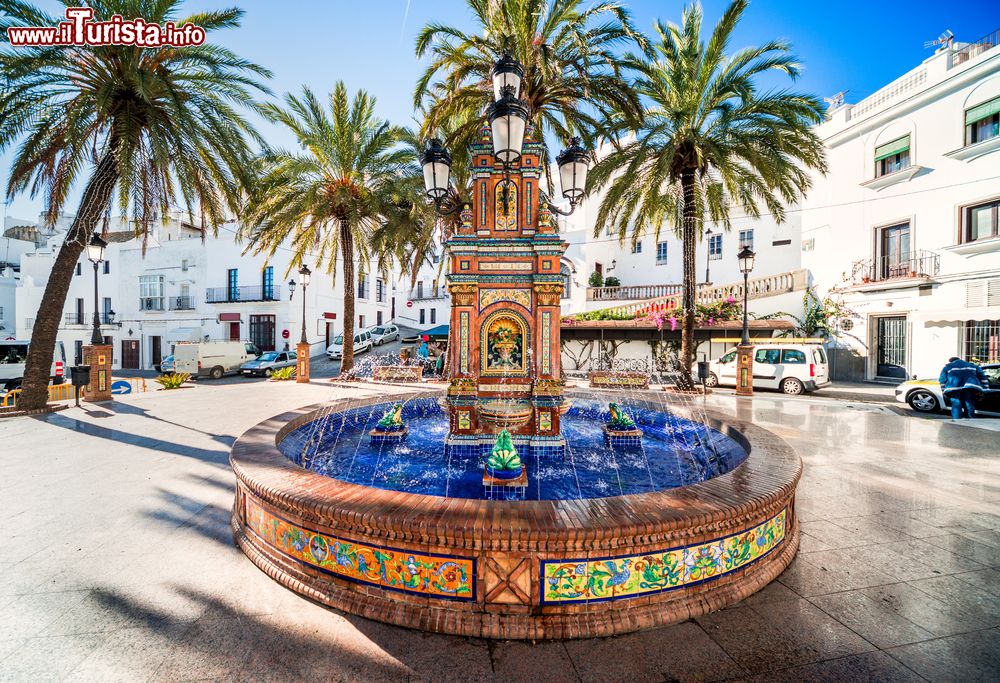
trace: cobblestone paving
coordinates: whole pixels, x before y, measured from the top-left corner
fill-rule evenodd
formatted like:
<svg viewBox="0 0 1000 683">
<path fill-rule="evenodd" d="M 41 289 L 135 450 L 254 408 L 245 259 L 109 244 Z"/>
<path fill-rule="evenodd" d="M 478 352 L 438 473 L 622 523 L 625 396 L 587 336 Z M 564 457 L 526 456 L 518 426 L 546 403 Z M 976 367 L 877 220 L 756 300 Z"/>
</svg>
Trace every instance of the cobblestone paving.
<svg viewBox="0 0 1000 683">
<path fill-rule="evenodd" d="M 370 388 L 254 382 L 201 385 L 191 390 L 142 394 L 121 402 L 69 410 L 45 417 L 0 420 L 0 449 L 4 466 L 0 482 L 0 681 L 155 681 L 200 680 L 273 681 L 517 681 L 830 680 L 999 680 L 1000 664 L 1000 432 L 893 412 L 883 407 L 759 395 L 751 401 L 716 395 L 709 405 L 774 430 L 800 451 L 806 466 L 797 501 L 803 534 L 800 554 L 780 579 L 739 605 L 665 629 L 609 639 L 537 644 L 481 641 L 418 633 L 323 609 L 277 586 L 233 548 L 229 526 L 233 479 L 227 464 L 228 447 L 245 428 L 279 411 L 351 393 L 368 395 Z"/>
</svg>

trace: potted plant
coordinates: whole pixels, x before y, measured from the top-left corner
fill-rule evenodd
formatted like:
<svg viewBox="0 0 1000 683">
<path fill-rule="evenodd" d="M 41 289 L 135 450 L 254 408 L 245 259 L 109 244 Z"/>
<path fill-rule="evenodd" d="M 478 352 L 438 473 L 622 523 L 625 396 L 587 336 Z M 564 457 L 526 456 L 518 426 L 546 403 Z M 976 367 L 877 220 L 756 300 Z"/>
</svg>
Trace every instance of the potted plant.
<svg viewBox="0 0 1000 683">
<path fill-rule="evenodd" d="M 620 281 L 617 277 L 613 276 L 609 276 L 604 279 L 603 287 L 609 287 L 616 288 L 621 286 Z"/>
<path fill-rule="evenodd" d="M 517 479 L 523 471 L 523 464 L 513 445 L 510 433 L 504 428 L 498 435 L 490 455 L 487 459 L 486 466 L 487 472 L 490 477 L 500 480 L 508 480 Z"/>
<path fill-rule="evenodd" d="M 602 274 L 596 271 L 594 271 L 589 277 L 588 283 L 591 288 L 598 288 L 603 287 L 605 282 L 604 278 Z"/>
</svg>

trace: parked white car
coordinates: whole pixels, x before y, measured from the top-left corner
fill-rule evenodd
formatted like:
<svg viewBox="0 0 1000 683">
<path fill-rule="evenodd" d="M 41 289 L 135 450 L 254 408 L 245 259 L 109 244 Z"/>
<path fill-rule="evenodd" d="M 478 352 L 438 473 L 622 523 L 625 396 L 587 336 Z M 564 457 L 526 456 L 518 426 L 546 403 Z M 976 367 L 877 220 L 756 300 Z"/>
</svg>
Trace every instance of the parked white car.
<svg viewBox="0 0 1000 683">
<path fill-rule="evenodd" d="M 373 327 L 369 330 L 371 334 L 373 345 L 378 346 L 388 342 L 399 340 L 400 336 L 399 328 L 394 324 L 391 323 L 383 325 L 378 325 Z"/>
<path fill-rule="evenodd" d="M 918 412 L 933 413 L 948 409 L 949 405 L 944 397 L 942 388 L 937 379 L 927 378 L 908 380 L 898 385 L 895 390 L 895 400 L 906 403 L 914 410 Z M 976 406 L 978 412 L 995 414 L 1000 415 L 1000 362 L 981 365 L 987 377 L 988 382 Z"/>
<path fill-rule="evenodd" d="M 225 375 L 239 373 L 242 365 L 262 354 L 253 343 L 238 341 L 205 341 L 203 342 L 178 342 L 174 348 L 174 372 L 191 374 L 193 376 L 220 379 Z"/>
<path fill-rule="evenodd" d="M 9 391 L 20 387 L 23 378 L 30 340 L 0 340 L 0 387 Z M 53 384 L 62 384 L 67 376 L 66 359 L 63 342 L 57 340 L 50 372 L 50 378 Z"/>
<path fill-rule="evenodd" d="M 752 372 L 754 388 L 778 389 L 786 394 L 795 395 L 816 390 L 830 384 L 828 362 L 825 351 L 820 344 L 755 343 Z M 735 386 L 737 374 L 736 349 L 732 350 L 709 363 L 708 386 Z"/>
<path fill-rule="evenodd" d="M 354 353 L 357 354 L 371 349 L 374 344 L 371 332 L 367 330 L 358 332 L 354 336 Z M 337 335 L 334 339 L 333 343 L 328 347 L 326 352 L 328 357 L 333 360 L 341 359 L 343 350 L 343 335 Z"/>
</svg>

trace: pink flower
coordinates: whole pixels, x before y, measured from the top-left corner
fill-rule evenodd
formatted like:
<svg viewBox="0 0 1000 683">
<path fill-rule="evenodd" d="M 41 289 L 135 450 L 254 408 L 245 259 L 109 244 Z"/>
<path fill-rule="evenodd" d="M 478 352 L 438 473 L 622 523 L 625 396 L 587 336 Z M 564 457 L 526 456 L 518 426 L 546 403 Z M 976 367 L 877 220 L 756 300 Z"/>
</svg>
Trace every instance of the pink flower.
<svg viewBox="0 0 1000 683">
<path fill-rule="evenodd" d="M 671 316 L 669 320 L 671 327 L 671 331 L 675 331 L 677 328 L 677 320 L 675 317 Z"/>
<path fill-rule="evenodd" d="M 736 302 L 736 300 L 733 296 L 729 296 L 728 298 L 727 296 L 726 302 L 731 304 Z"/>
<path fill-rule="evenodd" d="M 714 316 L 710 316 L 708 319 L 708 323 L 709 325 L 713 325 L 714 323 Z"/>
</svg>

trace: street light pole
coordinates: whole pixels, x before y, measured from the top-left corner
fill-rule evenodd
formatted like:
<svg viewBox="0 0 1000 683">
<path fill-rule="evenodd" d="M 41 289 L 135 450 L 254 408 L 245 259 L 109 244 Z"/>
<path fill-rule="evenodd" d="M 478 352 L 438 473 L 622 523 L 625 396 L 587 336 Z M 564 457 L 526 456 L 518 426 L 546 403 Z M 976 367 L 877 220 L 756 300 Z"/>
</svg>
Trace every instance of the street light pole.
<svg viewBox="0 0 1000 683">
<path fill-rule="evenodd" d="M 301 383 L 308 383 L 310 370 L 310 345 L 307 340 L 306 321 L 306 292 L 310 282 L 311 270 L 303 263 L 299 270 L 299 283 L 301 284 L 302 306 L 301 334 L 300 341 L 296 349 L 296 382 Z M 294 285 L 290 282 L 290 287 Z"/>
<path fill-rule="evenodd" d="M 106 242 L 95 232 L 86 247 L 88 259 L 92 262 L 94 271 L 94 302 L 93 329 L 89 346 L 84 347 L 84 363 L 90 366 L 90 381 L 85 401 L 100 401 L 112 399 L 110 388 L 112 364 L 112 348 L 105 344 L 100 327 L 99 298 L 99 266 L 105 259 Z"/>
<path fill-rule="evenodd" d="M 94 273 L 94 302 L 93 329 L 91 339 L 91 344 L 96 346 L 103 344 L 103 336 L 100 330 L 99 305 L 98 277 L 99 265 L 104 259 L 104 255 L 107 243 L 95 232 L 87 246 L 88 259 L 92 262 Z"/>
<path fill-rule="evenodd" d="M 748 282 L 749 272 L 744 272 L 743 311 L 743 319 L 741 344 L 745 345 L 749 345 L 748 312 Z"/>
<path fill-rule="evenodd" d="M 750 343 L 748 321 L 748 289 L 749 275 L 754 266 L 755 254 L 749 246 L 744 246 L 738 254 L 739 267 L 744 278 L 743 301 L 743 320 L 741 341 L 737 348 L 737 374 L 736 391 L 737 395 L 752 395 L 753 391 L 752 367 L 753 361 L 753 347 Z"/>
</svg>

